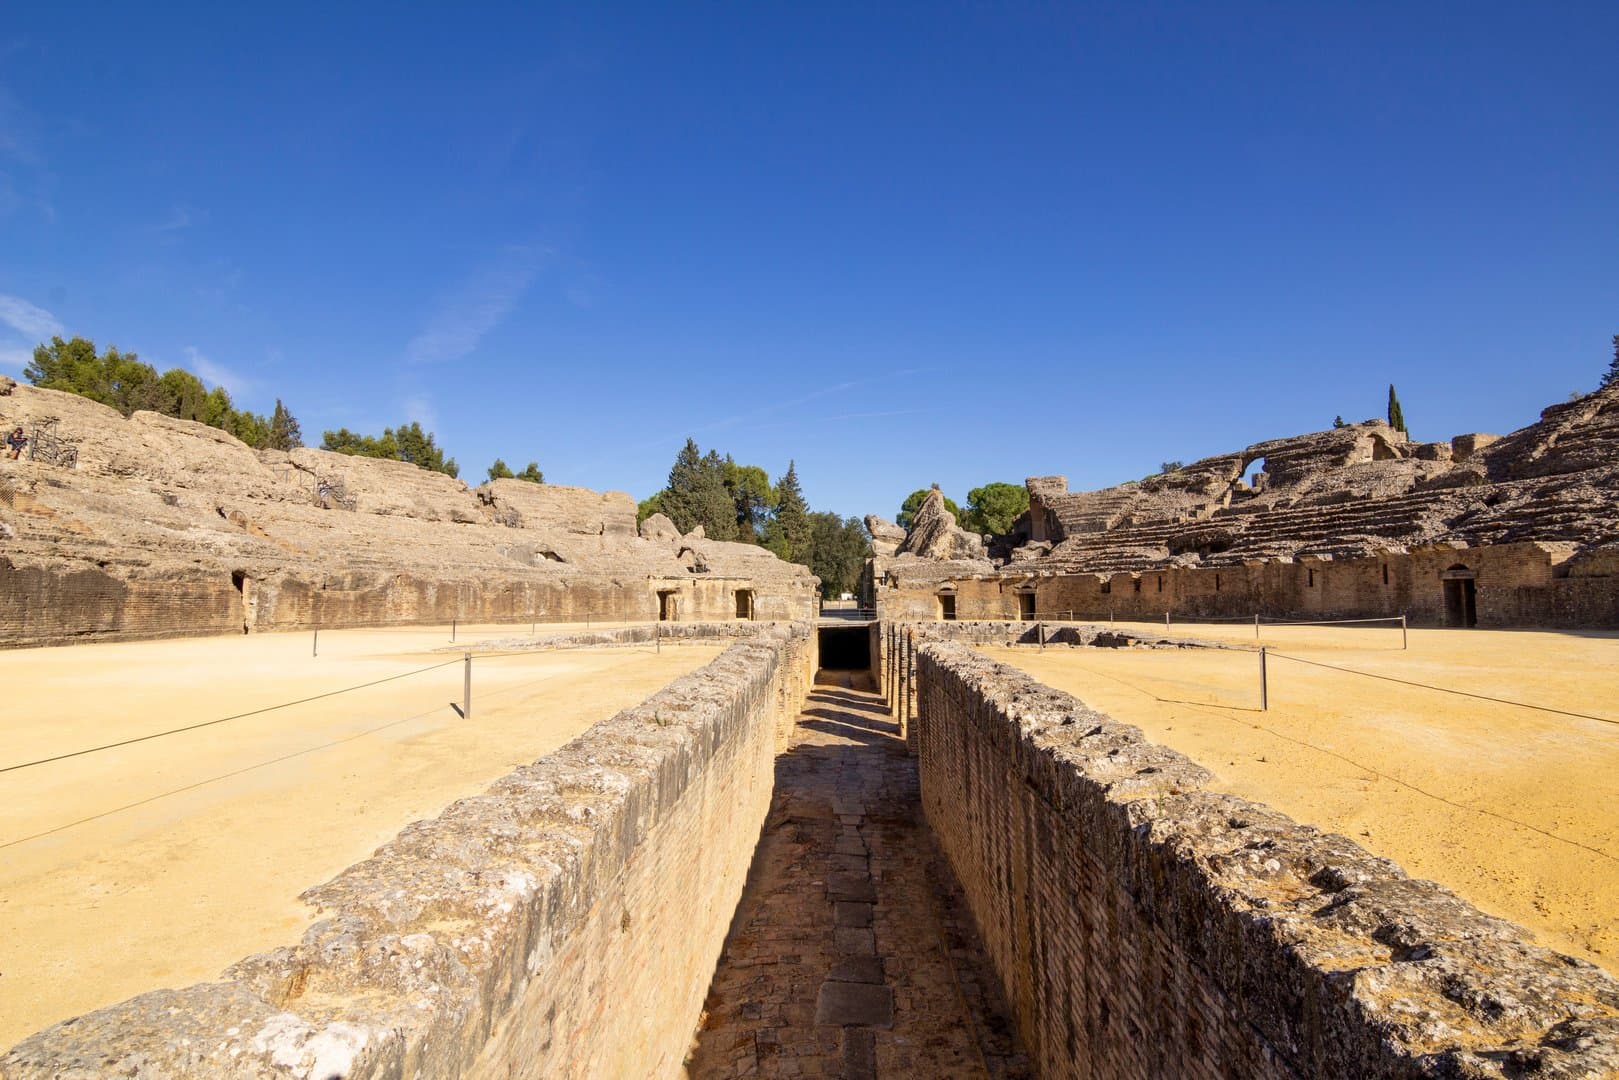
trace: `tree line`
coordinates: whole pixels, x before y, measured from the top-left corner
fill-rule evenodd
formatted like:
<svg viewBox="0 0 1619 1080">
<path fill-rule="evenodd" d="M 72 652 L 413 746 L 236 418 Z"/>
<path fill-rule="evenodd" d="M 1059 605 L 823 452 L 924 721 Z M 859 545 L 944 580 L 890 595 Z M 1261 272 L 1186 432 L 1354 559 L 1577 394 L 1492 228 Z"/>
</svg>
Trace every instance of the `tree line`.
<svg viewBox="0 0 1619 1080">
<path fill-rule="evenodd" d="M 831 511 L 813 512 L 804 497 L 793 460 L 773 485 L 764 467 L 737 463 L 731 455 L 721 456 L 713 448 L 706 453 L 689 437 L 673 462 L 665 488 L 639 503 L 638 520 L 663 512 L 684 535 L 701 526 L 707 538 L 760 545 L 784 560 L 805 566 L 820 578 L 822 595 L 829 598 L 856 590 L 864 563 L 870 552 L 870 539 L 859 518 L 843 518 Z"/>
<path fill-rule="evenodd" d="M 177 367 L 160 373 L 132 352 L 120 352 L 114 345 L 99 354 L 93 342 L 78 336 L 66 341 L 59 336 L 37 347 L 22 375 L 34 386 L 77 394 L 119 410 L 125 417 L 141 409 L 222 429 L 253 449 L 290 450 L 304 446 L 299 422 L 279 397 L 269 417 L 236 407 L 222 385 L 209 389 L 193 372 Z M 459 466 L 415 420 L 374 436 L 349 431 L 346 427 L 323 432 L 321 449 L 345 454 L 404 461 L 458 478 Z M 498 457 L 488 470 L 489 479 L 510 478 L 544 484 L 544 477 L 535 461 L 516 474 Z"/>
<path fill-rule="evenodd" d="M 223 430 L 255 449 L 289 450 L 303 445 L 298 421 L 279 399 L 270 417 L 236 408 L 224 387 L 207 388 L 197 376 L 182 368 L 172 368 L 160 374 L 132 352 L 123 353 L 113 346 L 98 355 L 94 343 L 79 336 L 67 341 L 58 336 L 36 348 L 22 375 L 34 386 L 77 394 L 119 410 L 125 417 L 140 409 L 201 423 Z"/>
</svg>

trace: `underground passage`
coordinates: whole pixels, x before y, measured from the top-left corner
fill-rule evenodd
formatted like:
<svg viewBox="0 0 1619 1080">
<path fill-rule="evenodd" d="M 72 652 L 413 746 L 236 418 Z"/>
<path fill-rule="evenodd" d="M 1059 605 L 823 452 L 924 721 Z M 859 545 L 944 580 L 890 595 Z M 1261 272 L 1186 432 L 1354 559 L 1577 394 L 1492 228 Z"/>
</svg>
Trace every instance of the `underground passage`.
<svg viewBox="0 0 1619 1080">
<path fill-rule="evenodd" d="M 820 665 L 824 670 L 847 671 L 865 671 L 871 668 L 870 632 L 866 626 L 852 627 L 822 627 L 818 629 Z"/>
</svg>

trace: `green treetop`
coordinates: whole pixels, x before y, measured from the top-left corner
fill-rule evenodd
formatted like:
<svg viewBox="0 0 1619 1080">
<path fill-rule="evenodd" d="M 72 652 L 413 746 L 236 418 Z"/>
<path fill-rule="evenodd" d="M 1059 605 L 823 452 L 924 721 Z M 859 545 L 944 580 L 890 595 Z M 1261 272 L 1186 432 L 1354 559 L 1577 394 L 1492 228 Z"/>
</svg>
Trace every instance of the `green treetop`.
<svg viewBox="0 0 1619 1080">
<path fill-rule="evenodd" d="M 970 490 L 968 494 L 969 507 L 961 517 L 962 526 L 973 533 L 1003 535 L 1010 534 L 1014 521 L 1029 508 L 1029 494 L 1025 486 L 1001 482 L 994 482 Z"/>
</svg>

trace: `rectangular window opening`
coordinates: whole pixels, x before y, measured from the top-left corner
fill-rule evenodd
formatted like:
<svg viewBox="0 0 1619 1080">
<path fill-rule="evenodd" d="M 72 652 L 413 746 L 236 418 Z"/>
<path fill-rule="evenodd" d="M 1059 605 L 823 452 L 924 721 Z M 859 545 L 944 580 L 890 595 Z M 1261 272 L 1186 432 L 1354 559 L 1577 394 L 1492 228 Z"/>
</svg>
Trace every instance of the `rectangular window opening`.
<svg viewBox="0 0 1619 1080">
<path fill-rule="evenodd" d="M 739 589 L 735 595 L 735 614 L 737 619 L 754 620 L 754 594 L 753 590 Z"/>
</svg>

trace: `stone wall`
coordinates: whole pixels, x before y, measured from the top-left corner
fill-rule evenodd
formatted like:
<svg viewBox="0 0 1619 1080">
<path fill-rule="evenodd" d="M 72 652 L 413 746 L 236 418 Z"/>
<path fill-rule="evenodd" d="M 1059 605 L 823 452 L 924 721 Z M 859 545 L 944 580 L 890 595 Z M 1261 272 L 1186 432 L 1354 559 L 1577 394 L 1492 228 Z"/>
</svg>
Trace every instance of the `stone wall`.
<svg viewBox="0 0 1619 1080">
<path fill-rule="evenodd" d="M 1031 594 L 1038 616 L 1160 621 L 1166 612 L 1189 616 L 1237 618 L 1254 615 L 1316 619 L 1409 616 L 1412 625 L 1448 626 L 1444 576 L 1460 571 L 1473 574 L 1478 625 L 1488 627 L 1534 626 L 1607 629 L 1619 625 L 1619 572 L 1602 551 L 1576 557 L 1573 544 L 1538 541 L 1469 548 L 1446 544 L 1358 559 L 1303 558 L 1221 567 L 1169 567 L 1126 572 L 1062 573 L 1020 573 L 1012 571 L 953 580 L 910 582 L 875 590 L 879 618 L 897 620 L 940 619 L 940 596 L 953 596 L 957 619 L 1018 619 L 1020 594 Z"/>
<path fill-rule="evenodd" d="M 657 620 L 668 592 L 676 621 L 735 618 L 739 606 L 760 620 L 811 618 L 818 584 L 807 568 L 783 562 L 759 546 L 690 537 L 643 538 L 636 530 L 634 501 L 625 493 L 503 480 L 471 488 L 459 480 L 401 462 L 348 456 L 310 448 L 255 452 L 223 432 L 192 422 L 139 412 L 130 418 L 73 394 L 18 386 L 7 400 L 8 417 L 25 425 L 53 415 L 80 451 L 76 468 L 25 459 L 0 463 L 0 647 L 219 632 L 485 621 Z"/>
<path fill-rule="evenodd" d="M 1593 1077 L 1619 1074 L 1619 984 L 1590 964 L 1535 947 L 1521 928 L 1482 914 L 1434 883 L 1409 879 L 1393 864 L 1260 805 L 1202 789 L 1209 776 L 1199 765 L 1059 693 L 958 643 L 923 641 L 915 645 L 913 680 L 900 662 L 889 671 L 916 688 L 915 732 L 925 813 L 963 886 L 1030 1053 L 1045 1074 L 1131 1077 Z"/>
<path fill-rule="evenodd" d="M 734 620 L 739 588 L 753 592 L 754 619 L 784 621 L 805 618 L 813 605 L 812 591 L 764 587 L 752 579 L 692 578 L 649 579 L 627 582 L 607 579 L 535 580 L 521 576 L 469 579 L 426 578 L 407 572 L 340 571 L 314 576 L 294 571 L 261 578 L 248 573 L 219 570 L 169 570 L 124 578 L 93 567 L 15 566 L 0 558 L 0 648 L 192 635 L 293 630 L 486 622 L 657 621 L 660 590 L 677 597 L 675 622 Z"/>
<path fill-rule="evenodd" d="M 148 994 L 45 1030 L 0 1056 L 0 1075 L 15 1079 L 97 1075 L 246 1077 L 577 1076 L 675 1075 L 687 1050 L 771 799 L 774 758 L 813 676 L 815 635 L 800 625 L 761 628 L 706 666 L 472 798 L 460 800 L 434 820 L 414 824 L 370 858 L 306 894 L 322 915 L 299 944 L 248 958 L 225 972 L 219 982 Z"/>
</svg>

